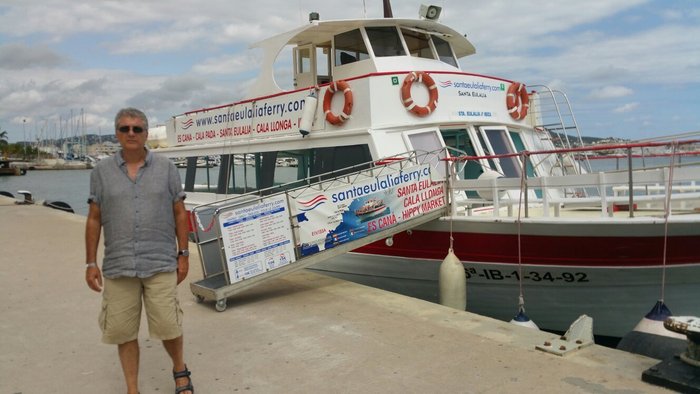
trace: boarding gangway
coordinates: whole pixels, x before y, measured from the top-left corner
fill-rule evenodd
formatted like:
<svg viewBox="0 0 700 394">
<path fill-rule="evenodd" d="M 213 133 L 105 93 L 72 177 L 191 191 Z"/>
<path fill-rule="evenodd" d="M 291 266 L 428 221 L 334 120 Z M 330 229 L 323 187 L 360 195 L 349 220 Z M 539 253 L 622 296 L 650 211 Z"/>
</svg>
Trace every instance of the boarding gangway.
<svg viewBox="0 0 700 394">
<path fill-rule="evenodd" d="M 300 181 L 195 207 L 192 211 L 194 241 L 197 245 L 201 260 L 204 278 L 189 285 L 198 301 L 215 301 L 217 311 L 225 311 L 228 298 L 264 282 L 310 266 L 441 217 L 449 213 L 445 176 L 447 163 L 441 159 L 444 155 L 444 150 L 439 153 L 413 152 L 347 169 L 341 172 L 322 174 Z"/>
</svg>

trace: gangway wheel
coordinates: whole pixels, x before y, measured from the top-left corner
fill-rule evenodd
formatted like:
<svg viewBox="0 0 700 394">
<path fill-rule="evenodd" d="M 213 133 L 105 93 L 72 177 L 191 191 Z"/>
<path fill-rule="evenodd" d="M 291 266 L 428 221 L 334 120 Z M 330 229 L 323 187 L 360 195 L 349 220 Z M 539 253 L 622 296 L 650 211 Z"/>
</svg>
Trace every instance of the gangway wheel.
<svg viewBox="0 0 700 394">
<path fill-rule="evenodd" d="M 218 312 L 222 312 L 226 310 L 227 306 L 227 299 L 225 298 L 216 301 L 215 308 Z"/>
<path fill-rule="evenodd" d="M 195 299 L 197 303 L 201 303 L 205 301 L 205 298 L 203 296 L 196 294 L 195 295 L 194 294 L 195 298 Z"/>
</svg>

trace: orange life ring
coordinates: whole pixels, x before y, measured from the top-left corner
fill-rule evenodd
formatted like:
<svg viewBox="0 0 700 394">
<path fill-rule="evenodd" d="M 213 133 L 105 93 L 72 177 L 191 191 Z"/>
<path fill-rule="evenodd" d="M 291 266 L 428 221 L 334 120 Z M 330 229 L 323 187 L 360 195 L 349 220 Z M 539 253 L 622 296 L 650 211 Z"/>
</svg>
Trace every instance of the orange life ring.
<svg viewBox="0 0 700 394">
<path fill-rule="evenodd" d="M 335 81 L 330 84 L 324 95 L 323 108 L 326 120 L 330 123 L 337 126 L 345 122 L 349 117 L 352 111 L 353 103 L 353 95 L 348 83 L 342 79 L 338 81 Z M 344 96 L 344 106 L 342 112 L 336 116 L 331 110 L 331 102 L 333 95 L 337 92 L 343 92 Z"/>
<path fill-rule="evenodd" d="M 506 101 L 506 106 L 511 117 L 516 120 L 524 119 L 527 114 L 529 107 L 529 96 L 527 92 L 526 85 L 518 82 L 513 82 L 510 86 L 507 92 Z"/>
<path fill-rule="evenodd" d="M 408 74 L 404 80 L 401 90 L 401 96 L 403 104 L 407 110 L 421 117 L 424 117 L 434 112 L 437 106 L 438 98 L 438 92 L 436 84 L 430 75 L 426 72 L 419 71 L 415 71 Z M 420 106 L 416 105 L 411 96 L 411 88 L 414 81 L 422 82 L 428 89 L 429 95 L 429 100 L 426 106 Z"/>
</svg>

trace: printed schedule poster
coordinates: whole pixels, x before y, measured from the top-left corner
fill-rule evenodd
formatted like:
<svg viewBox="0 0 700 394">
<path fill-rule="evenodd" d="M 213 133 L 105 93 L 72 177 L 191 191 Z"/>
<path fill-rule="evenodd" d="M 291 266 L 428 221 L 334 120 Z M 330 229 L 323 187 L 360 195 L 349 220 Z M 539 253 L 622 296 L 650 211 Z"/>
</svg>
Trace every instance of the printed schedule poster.
<svg viewBox="0 0 700 394">
<path fill-rule="evenodd" d="M 289 210 L 285 196 L 281 195 L 265 199 L 261 202 L 232 209 L 221 213 L 219 219 L 220 226 L 229 275 L 231 283 L 235 283 L 294 262 L 295 257 L 289 218 Z"/>
</svg>

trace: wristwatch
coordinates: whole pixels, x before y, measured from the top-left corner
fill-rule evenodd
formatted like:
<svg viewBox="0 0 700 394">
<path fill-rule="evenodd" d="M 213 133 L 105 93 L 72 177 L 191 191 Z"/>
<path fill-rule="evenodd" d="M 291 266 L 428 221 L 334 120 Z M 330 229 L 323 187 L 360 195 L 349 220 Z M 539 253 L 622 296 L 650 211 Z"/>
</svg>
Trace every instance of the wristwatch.
<svg viewBox="0 0 700 394">
<path fill-rule="evenodd" d="M 179 256 L 183 256 L 188 257 L 189 255 L 189 250 L 185 249 L 181 250 L 179 250 L 178 253 Z"/>
</svg>

